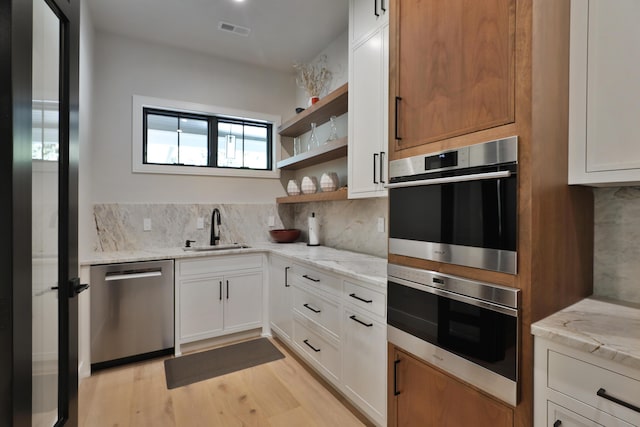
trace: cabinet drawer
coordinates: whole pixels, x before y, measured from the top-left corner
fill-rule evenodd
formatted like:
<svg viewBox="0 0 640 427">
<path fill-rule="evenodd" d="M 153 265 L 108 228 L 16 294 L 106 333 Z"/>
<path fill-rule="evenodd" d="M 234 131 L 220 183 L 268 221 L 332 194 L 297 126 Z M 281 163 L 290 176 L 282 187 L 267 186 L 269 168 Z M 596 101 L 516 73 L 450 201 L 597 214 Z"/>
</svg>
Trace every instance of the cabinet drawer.
<svg viewBox="0 0 640 427">
<path fill-rule="evenodd" d="M 599 389 L 604 389 L 608 395 L 640 408 L 640 381 L 618 373 L 551 350 L 548 350 L 548 368 L 547 387 L 569 396 L 599 410 L 636 425 L 640 424 L 640 414 L 619 404 L 597 395 Z"/>
<path fill-rule="evenodd" d="M 340 297 L 341 291 L 341 282 L 338 278 L 311 267 L 296 264 L 294 267 L 294 276 L 296 280 L 315 289 L 334 294 Z"/>
<path fill-rule="evenodd" d="M 249 254 L 240 256 L 220 256 L 199 258 L 179 260 L 176 269 L 176 274 L 180 277 L 191 276 L 203 274 L 217 273 L 225 271 L 234 271 L 246 269 L 262 268 L 262 254 Z"/>
<path fill-rule="evenodd" d="M 379 316 L 384 317 L 386 313 L 386 299 L 384 294 L 345 280 L 344 283 L 344 300 L 356 306 L 369 311 Z"/>
<path fill-rule="evenodd" d="M 299 348 L 309 357 L 315 361 L 331 375 L 335 379 L 339 379 L 340 365 L 340 353 L 339 348 L 323 337 L 304 325 L 304 320 L 298 316 L 294 316 L 294 341 Z"/>
<path fill-rule="evenodd" d="M 550 401 L 547 401 L 547 427 L 561 426 L 562 427 L 632 427 L 632 425 L 613 417 L 611 417 L 598 411 L 598 413 L 592 415 L 598 422 L 576 413 Z"/>
<path fill-rule="evenodd" d="M 293 287 L 293 306 L 295 310 L 307 318 L 312 320 L 328 330 L 337 337 L 339 336 L 340 322 L 339 305 L 326 299 L 305 290 L 297 285 Z"/>
</svg>

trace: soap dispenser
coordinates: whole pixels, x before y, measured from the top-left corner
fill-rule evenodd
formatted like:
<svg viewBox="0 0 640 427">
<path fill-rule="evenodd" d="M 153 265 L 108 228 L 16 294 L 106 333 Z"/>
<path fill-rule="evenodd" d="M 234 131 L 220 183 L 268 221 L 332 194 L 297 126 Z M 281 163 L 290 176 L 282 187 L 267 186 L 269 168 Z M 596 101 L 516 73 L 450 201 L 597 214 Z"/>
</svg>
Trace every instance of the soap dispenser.
<svg viewBox="0 0 640 427">
<path fill-rule="evenodd" d="M 308 219 L 308 246 L 319 246 L 318 229 L 318 224 L 317 219 L 313 211 L 311 215 Z"/>
</svg>

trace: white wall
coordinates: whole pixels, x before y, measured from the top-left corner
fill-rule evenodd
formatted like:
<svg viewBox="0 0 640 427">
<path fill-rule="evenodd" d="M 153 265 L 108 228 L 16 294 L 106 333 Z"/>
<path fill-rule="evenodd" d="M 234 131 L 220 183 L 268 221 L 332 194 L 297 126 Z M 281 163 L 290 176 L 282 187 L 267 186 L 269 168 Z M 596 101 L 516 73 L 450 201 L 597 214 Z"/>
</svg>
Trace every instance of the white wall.
<svg viewBox="0 0 640 427">
<path fill-rule="evenodd" d="M 294 74 L 262 69 L 188 51 L 98 32 L 95 38 L 94 67 L 93 134 L 91 151 L 92 161 L 92 203 L 273 203 L 275 198 L 285 194 L 281 181 L 276 179 L 209 177 L 131 173 L 131 134 L 132 94 L 232 108 L 288 117 L 295 107 Z"/>
</svg>

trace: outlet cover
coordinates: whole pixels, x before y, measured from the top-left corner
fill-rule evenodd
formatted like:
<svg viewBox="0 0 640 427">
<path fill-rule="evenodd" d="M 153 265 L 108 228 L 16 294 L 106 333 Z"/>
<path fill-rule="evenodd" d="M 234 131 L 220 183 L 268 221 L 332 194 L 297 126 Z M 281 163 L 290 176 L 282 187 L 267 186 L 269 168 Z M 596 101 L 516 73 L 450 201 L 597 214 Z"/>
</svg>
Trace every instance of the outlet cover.
<svg viewBox="0 0 640 427">
<path fill-rule="evenodd" d="M 273 216 L 269 216 L 268 219 L 268 226 L 272 227 L 275 226 L 275 217 Z"/>
<path fill-rule="evenodd" d="M 198 217 L 197 220 L 196 228 L 199 229 L 204 229 L 204 218 L 202 217 Z"/>
<path fill-rule="evenodd" d="M 151 219 L 149 218 L 144 218 L 143 221 L 143 230 L 146 231 L 151 231 L 152 228 L 151 223 Z"/>
<path fill-rule="evenodd" d="M 385 218 L 383 217 L 378 217 L 377 226 L 377 231 L 383 233 L 385 232 Z"/>
</svg>

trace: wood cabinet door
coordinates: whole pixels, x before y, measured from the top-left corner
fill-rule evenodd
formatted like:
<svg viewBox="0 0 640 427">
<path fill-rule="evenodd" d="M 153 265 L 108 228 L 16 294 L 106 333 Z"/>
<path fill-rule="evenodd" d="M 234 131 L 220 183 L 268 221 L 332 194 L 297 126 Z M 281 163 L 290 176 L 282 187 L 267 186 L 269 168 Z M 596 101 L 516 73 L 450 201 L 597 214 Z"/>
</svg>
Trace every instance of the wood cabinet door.
<svg viewBox="0 0 640 427">
<path fill-rule="evenodd" d="M 390 410 L 389 414 L 395 414 L 396 420 L 389 420 L 389 426 L 406 427 L 410 426 L 431 427 L 457 427 L 461 426 L 488 427 L 500 427 L 513 426 L 513 409 L 490 398 L 403 352 L 396 349 L 393 353 L 395 357 L 390 362 L 391 369 L 395 369 L 395 384 L 390 384 L 390 392 L 394 393 L 394 387 L 397 394 L 391 401 L 395 406 L 394 410 Z"/>
<path fill-rule="evenodd" d="M 397 118 L 390 135 L 395 141 L 394 151 L 416 146 L 509 123 L 514 122 L 515 58 L 515 0 L 396 0 L 391 8 L 393 54 L 392 59 L 391 91 L 395 93 L 395 114 L 390 115 Z"/>
</svg>

